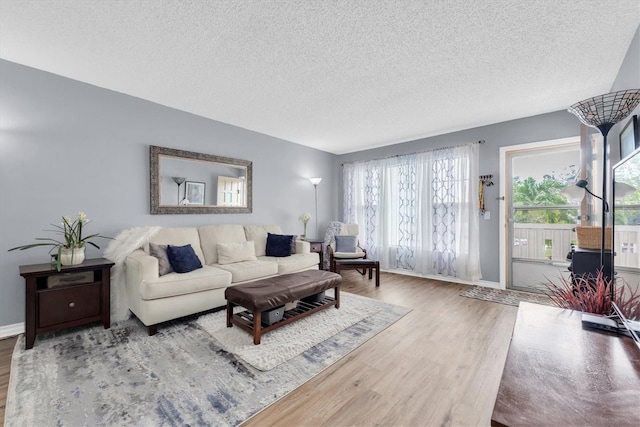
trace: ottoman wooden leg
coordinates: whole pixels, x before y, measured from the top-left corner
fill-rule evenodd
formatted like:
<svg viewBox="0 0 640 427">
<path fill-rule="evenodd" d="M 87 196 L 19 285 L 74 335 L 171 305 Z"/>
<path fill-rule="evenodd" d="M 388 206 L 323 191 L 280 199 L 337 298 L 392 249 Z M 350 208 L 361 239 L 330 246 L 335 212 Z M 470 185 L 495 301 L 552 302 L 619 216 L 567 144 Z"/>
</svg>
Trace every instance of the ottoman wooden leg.
<svg viewBox="0 0 640 427">
<path fill-rule="evenodd" d="M 258 345 L 260 344 L 261 334 L 261 312 L 258 311 L 253 313 L 253 333 L 254 337 L 253 341 L 254 345 Z"/>
<path fill-rule="evenodd" d="M 375 268 L 376 272 L 376 282 L 375 286 L 378 287 L 380 286 L 380 267 L 379 262 L 376 262 Z"/>
<path fill-rule="evenodd" d="M 233 305 L 231 302 L 227 301 L 227 310 L 226 315 L 227 323 L 227 327 L 231 327 L 233 326 L 231 321 L 233 314 Z"/>
<path fill-rule="evenodd" d="M 340 308 L 340 288 L 339 286 L 335 288 L 334 289 L 334 296 L 336 304 L 335 303 L 335 308 L 338 309 Z"/>
</svg>

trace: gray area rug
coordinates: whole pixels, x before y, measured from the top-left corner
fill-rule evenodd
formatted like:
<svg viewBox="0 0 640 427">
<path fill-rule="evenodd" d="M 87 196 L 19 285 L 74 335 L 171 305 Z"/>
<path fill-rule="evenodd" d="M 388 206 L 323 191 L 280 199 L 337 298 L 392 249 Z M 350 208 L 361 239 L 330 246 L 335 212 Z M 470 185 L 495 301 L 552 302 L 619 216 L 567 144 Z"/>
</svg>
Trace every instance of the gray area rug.
<svg viewBox="0 0 640 427">
<path fill-rule="evenodd" d="M 461 292 L 460 295 L 466 297 L 514 306 L 519 306 L 520 301 L 552 306 L 553 304 L 547 295 L 510 290 L 497 289 L 479 286 L 473 286 Z"/>
<path fill-rule="evenodd" d="M 330 308 L 324 312 L 339 312 L 351 304 L 376 307 L 370 315 L 268 371 L 260 371 L 228 351 L 197 322 L 205 316 L 219 316 L 224 323 L 224 312 L 195 316 L 161 325 L 157 335 L 149 337 L 144 327 L 136 319 L 130 319 L 105 330 L 100 325 L 75 329 L 39 336 L 33 349 L 24 351 L 24 335 L 18 339 L 13 355 L 5 419 L 6 426 L 43 426 L 118 425 L 155 426 L 184 425 L 221 426 L 239 424 L 301 385 L 407 314 L 410 309 L 342 292 L 341 310 Z M 244 333 L 247 340 L 251 341 L 251 335 Z"/>
</svg>

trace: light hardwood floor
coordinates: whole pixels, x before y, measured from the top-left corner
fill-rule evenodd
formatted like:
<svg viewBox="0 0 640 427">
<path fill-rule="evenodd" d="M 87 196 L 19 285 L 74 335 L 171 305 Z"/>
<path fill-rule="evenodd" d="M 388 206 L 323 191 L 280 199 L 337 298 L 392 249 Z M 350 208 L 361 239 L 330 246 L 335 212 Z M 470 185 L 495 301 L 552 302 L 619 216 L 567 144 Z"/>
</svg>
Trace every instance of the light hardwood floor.
<svg viewBox="0 0 640 427">
<path fill-rule="evenodd" d="M 4 418 L 8 384 L 11 361 L 11 357 L 17 338 L 18 337 L 16 337 L 0 340 L 0 426 L 4 425 Z"/>
<path fill-rule="evenodd" d="M 458 296 L 468 286 L 382 272 L 380 288 L 355 271 L 345 271 L 342 290 L 411 308 L 412 312 L 300 387 L 246 422 L 243 426 L 356 425 L 415 426 L 419 425 L 484 426 L 489 424 L 517 312 L 516 307 L 476 300 Z M 3 421 L 11 353 L 15 339 L 0 340 L 0 426 Z"/>
</svg>

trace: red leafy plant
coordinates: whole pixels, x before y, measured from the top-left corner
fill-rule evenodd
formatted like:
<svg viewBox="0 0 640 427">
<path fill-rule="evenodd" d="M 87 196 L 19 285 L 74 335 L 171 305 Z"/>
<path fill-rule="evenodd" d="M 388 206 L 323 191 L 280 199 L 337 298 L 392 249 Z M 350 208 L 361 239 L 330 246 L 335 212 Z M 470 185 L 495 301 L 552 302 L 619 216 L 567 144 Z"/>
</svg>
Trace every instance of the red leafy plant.
<svg viewBox="0 0 640 427">
<path fill-rule="evenodd" d="M 546 293 L 554 304 L 559 307 L 607 316 L 612 313 L 611 296 L 612 281 L 604 276 L 601 269 L 594 275 L 590 274 L 570 279 L 561 276 L 559 282 L 554 282 L 547 278 L 545 285 L 547 289 Z M 638 289 L 632 290 L 623 279 L 616 279 L 613 295 L 613 300 L 625 316 L 631 319 L 640 319 L 640 294 Z"/>
</svg>

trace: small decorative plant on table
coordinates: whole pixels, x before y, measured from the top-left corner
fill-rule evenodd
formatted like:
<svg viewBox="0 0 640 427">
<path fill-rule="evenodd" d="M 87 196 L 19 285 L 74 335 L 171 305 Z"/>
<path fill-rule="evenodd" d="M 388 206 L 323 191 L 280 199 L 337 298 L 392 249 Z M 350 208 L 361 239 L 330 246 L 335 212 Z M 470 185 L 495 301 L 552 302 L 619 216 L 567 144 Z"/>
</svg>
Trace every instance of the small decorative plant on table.
<svg viewBox="0 0 640 427">
<path fill-rule="evenodd" d="M 300 239 L 302 240 L 306 240 L 306 235 L 307 225 L 310 219 L 311 219 L 311 215 L 307 213 L 303 213 L 305 214 L 300 215 L 299 220 L 301 220 L 303 222 L 304 228 L 303 234 Z"/>
<path fill-rule="evenodd" d="M 546 284 L 547 294 L 555 305 L 561 308 L 566 308 L 599 315 L 607 316 L 611 315 L 613 308 L 611 303 L 612 299 L 611 287 L 614 286 L 611 279 L 604 276 L 600 269 L 595 276 L 590 274 L 569 279 L 561 277 L 559 283 L 555 283 L 548 279 Z M 616 283 L 613 293 L 613 301 L 629 319 L 640 319 L 640 295 L 637 290 L 633 290 L 623 279 L 616 279 Z"/>
<path fill-rule="evenodd" d="M 9 249 L 9 251 L 20 250 L 24 250 L 41 246 L 51 246 L 50 254 L 55 251 L 57 251 L 55 258 L 51 261 L 59 272 L 62 265 L 76 265 L 80 264 L 84 261 L 86 244 L 92 245 L 99 250 L 99 246 L 92 242 L 90 239 L 97 238 L 103 238 L 110 239 L 110 237 L 102 236 L 98 233 L 82 237 L 83 227 L 90 221 L 84 212 L 80 211 L 76 219 L 74 220 L 67 216 L 63 216 L 60 225 L 51 224 L 56 230 L 46 230 L 62 235 L 62 239 L 60 240 L 53 238 L 35 238 L 39 243 L 28 244 Z"/>
</svg>

